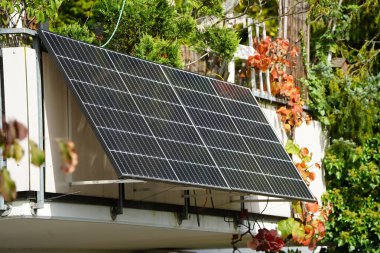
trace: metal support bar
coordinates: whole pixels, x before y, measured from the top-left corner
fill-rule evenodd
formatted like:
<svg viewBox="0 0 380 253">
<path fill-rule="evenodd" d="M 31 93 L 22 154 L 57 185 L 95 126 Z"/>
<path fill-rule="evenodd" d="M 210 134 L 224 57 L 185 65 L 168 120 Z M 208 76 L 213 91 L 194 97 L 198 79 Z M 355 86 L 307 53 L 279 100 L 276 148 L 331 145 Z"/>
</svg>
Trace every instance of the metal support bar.
<svg viewBox="0 0 380 253">
<path fill-rule="evenodd" d="M 6 211 L 8 207 L 7 206 L 5 203 L 4 199 L 2 195 L 0 195 L 0 212 L 2 212 Z M 2 154 L 1 153 L 0 162 L 0 170 L 4 167 L 6 167 L 6 160 L 3 160 Z M 0 112 L 2 115 L 2 103 L 3 99 L 2 94 L 2 90 L 0 86 Z M 0 120 L 0 129 L 2 129 L 2 120 Z M 1 76 L 0 78 L 2 78 Z M 1 65 L 2 67 L 2 64 Z M 1 83 L 2 85 L 2 82 Z"/>
<path fill-rule="evenodd" d="M 145 192 L 151 192 L 172 191 L 176 191 L 193 190 L 205 190 L 205 188 L 187 187 L 175 186 L 177 187 L 172 187 L 164 189 L 162 188 L 142 188 L 134 189 L 132 190 L 136 193 Z M 192 194 L 188 195 L 191 196 L 191 195 Z M 181 196 L 184 197 L 184 195 Z"/>
<path fill-rule="evenodd" d="M 70 182 L 69 185 L 72 186 L 77 186 L 94 185 L 98 185 L 111 184 L 115 184 L 134 183 L 146 183 L 146 181 L 130 179 L 120 179 L 116 180 L 101 180 L 83 181 L 78 181 Z"/>
<path fill-rule="evenodd" d="M 7 210 L 7 205 L 5 204 L 3 196 L 0 196 L 0 212 Z"/>
<path fill-rule="evenodd" d="M 184 200 L 184 205 L 181 211 L 178 215 L 178 224 L 181 225 L 183 220 L 187 220 L 189 215 L 190 200 L 191 199 L 187 197 L 187 199 L 185 196 Z M 189 193 L 189 190 L 185 190 L 183 195 L 186 196 L 187 195 L 188 197 Z"/>
<path fill-rule="evenodd" d="M 124 205 L 125 195 L 124 183 L 119 183 L 118 188 L 118 192 L 119 194 L 116 206 L 111 207 L 111 216 L 112 220 L 115 220 L 117 217 L 117 215 L 123 214 L 123 209 Z"/>
<path fill-rule="evenodd" d="M 219 192 L 218 192 L 211 193 L 200 193 L 185 195 L 180 196 L 183 198 L 187 198 L 202 197 L 214 197 L 219 195 L 220 196 L 225 196 L 227 195 L 231 197 L 234 196 L 241 196 L 241 193 L 233 193 Z"/>
<path fill-rule="evenodd" d="M 294 200 L 282 199 L 274 199 L 271 198 L 267 199 L 245 199 L 241 200 L 243 199 L 237 200 L 230 200 L 230 203 L 242 203 L 242 202 L 246 203 L 250 203 L 267 202 L 291 202 Z"/>
<path fill-rule="evenodd" d="M 32 36 L 34 37 L 37 36 L 37 31 L 31 29 L 23 28 L 0 28 L 0 34 L 4 35 L 9 34 L 20 34 Z"/>
<path fill-rule="evenodd" d="M 5 205 L 5 201 L 2 195 L 0 195 L 0 212 L 1 214 L 11 208 L 6 204 Z M 0 86 L 0 113 L 2 117 L 4 116 L 3 113 L 3 90 Z M 4 167 L 6 167 L 6 160 L 3 159 L 2 153 L 1 152 L 0 161 L 0 170 Z M 3 76 L 0 76 L 0 82 L 1 86 L 3 85 Z M 2 129 L 3 128 L 2 121 L 1 119 L 0 121 L 0 129 Z M 0 69 L 0 73 L 3 73 L 2 69 L 1 71 Z M 3 64 L 0 64 L 1 67 L 3 67 Z M 1 58 L 0 60 L 2 61 L 3 59 Z M 2 52 L 1 48 L 0 51 L 1 52 Z"/>
<path fill-rule="evenodd" d="M 43 150 L 44 146 L 43 139 L 44 141 L 43 124 L 43 99 L 42 76 L 42 66 L 40 40 L 36 35 L 36 31 L 29 31 L 29 29 L 24 29 L 24 32 L 30 35 L 34 36 L 32 45 L 36 52 L 36 65 L 37 69 L 36 73 L 37 83 L 37 93 L 38 99 L 37 97 L 38 109 L 38 137 L 39 135 L 38 145 L 39 149 Z M 43 208 L 45 200 L 44 193 L 45 195 L 45 165 L 40 166 L 39 175 L 40 188 L 37 194 L 37 198 L 36 203 L 31 206 L 34 210 Z"/>
</svg>

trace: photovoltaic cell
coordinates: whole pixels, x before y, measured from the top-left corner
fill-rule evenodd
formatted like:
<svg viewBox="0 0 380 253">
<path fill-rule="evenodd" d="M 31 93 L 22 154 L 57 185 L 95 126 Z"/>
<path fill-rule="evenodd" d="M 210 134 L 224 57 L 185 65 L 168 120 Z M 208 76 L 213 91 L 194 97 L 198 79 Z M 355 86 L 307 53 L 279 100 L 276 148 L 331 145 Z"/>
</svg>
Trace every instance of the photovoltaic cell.
<svg viewBox="0 0 380 253">
<path fill-rule="evenodd" d="M 211 113 L 206 111 L 201 110 L 192 108 L 187 108 L 187 112 L 188 111 L 196 126 L 200 127 L 209 128 L 222 131 L 231 132 L 237 132 L 233 122 L 229 116 L 215 113 Z"/>
<path fill-rule="evenodd" d="M 258 122 L 265 122 L 266 120 L 264 115 L 259 107 L 251 104 L 247 104 L 235 101 L 223 99 L 223 103 L 225 106 L 229 114 L 234 117 L 245 119 L 247 119 Z"/>
<path fill-rule="evenodd" d="M 238 101 L 254 105 L 258 105 L 256 100 L 255 99 L 252 95 L 249 89 L 235 85 L 230 85 L 232 84 L 223 81 L 212 79 L 210 79 L 210 83 L 211 82 L 213 87 L 217 93 L 220 97 L 236 101 Z"/>
<path fill-rule="evenodd" d="M 178 70 L 166 67 L 164 67 L 164 71 L 169 80 L 172 85 L 186 89 L 200 92 L 208 94 L 217 95 L 214 89 L 209 84 L 209 80 L 206 78 L 187 72 L 182 71 L 178 71 Z"/>
<path fill-rule="evenodd" d="M 178 98 L 173 91 L 170 86 L 160 83 L 149 80 L 142 80 L 136 77 L 124 74 L 121 77 L 131 93 L 137 95 L 151 98 L 163 101 L 168 102 L 179 104 Z"/>
<path fill-rule="evenodd" d="M 147 118 L 148 125 L 150 125 L 153 133 L 155 136 L 166 139 L 170 139 L 175 140 L 181 142 L 185 142 L 200 145 L 202 145 L 202 143 L 195 128 L 192 125 L 182 124 L 175 122 L 166 121 L 152 118 Z"/>
<path fill-rule="evenodd" d="M 236 85 L 142 60 L 91 45 L 41 30 L 39 34 L 46 48 L 55 60 L 71 88 L 119 176 L 192 185 L 199 187 L 215 188 L 296 199 L 313 200 L 313 197 L 282 146 L 250 90 Z"/>
</svg>

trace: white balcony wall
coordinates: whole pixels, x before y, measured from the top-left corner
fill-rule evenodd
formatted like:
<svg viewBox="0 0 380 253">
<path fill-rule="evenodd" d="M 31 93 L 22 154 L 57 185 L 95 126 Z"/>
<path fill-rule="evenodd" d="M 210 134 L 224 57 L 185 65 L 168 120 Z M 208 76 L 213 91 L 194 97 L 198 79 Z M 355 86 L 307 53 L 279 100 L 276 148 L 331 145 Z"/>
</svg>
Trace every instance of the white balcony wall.
<svg viewBox="0 0 380 253">
<path fill-rule="evenodd" d="M 16 48 L 2 48 L 3 68 L 5 116 L 7 120 L 16 120 L 25 125 L 28 129 L 28 138 L 36 142 L 38 141 L 38 125 L 37 80 L 36 51 L 30 48 L 18 47 Z M 20 142 L 24 150 L 25 155 L 18 163 L 12 159 L 7 159 L 7 167 L 16 183 L 18 191 L 39 190 L 39 169 L 30 163 L 29 154 L 29 144 L 27 139 Z"/>
<path fill-rule="evenodd" d="M 44 140 L 46 155 L 46 192 L 57 193 L 74 193 L 78 195 L 112 198 L 117 198 L 117 184 L 70 187 L 69 183 L 73 181 L 100 180 L 117 179 L 116 174 L 76 100 L 70 93 L 62 75 L 50 56 L 44 53 L 42 58 L 43 62 L 44 110 Z M 37 138 L 38 126 L 36 91 L 33 63 L 32 59 L 36 55 L 32 49 L 3 49 L 4 64 L 4 78 L 7 115 L 16 118 L 28 126 L 32 139 Z M 164 183 L 149 182 L 145 183 L 126 184 L 126 199 L 130 200 L 165 203 L 183 205 L 183 187 Z M 304 125 L 297 129 L 295 141 L 302 146 L 306 146 L 313 154 L 314 162 L 319 162 L 323 154 L 325 142 L 323 132 L 319 123 L 314 121 L 309 125 Z M 190 194 L 196 194 L 197 198 L 191 198 L 191 205 L 194 206 L 196 200 L 199 207 L 212 207 L 211 201 L 215 208 L 221 209 L 240 210 L 240 203 L 231 201 L 240 199 L 239 194 L 216 191 L 212 191 L 212 201 L 210 196 L 205 196 L 206 190 L 197 188 L 190 188 Z M 28 156 L 24 156 L 24 160 L 17 164 L 9 160 L 8 164 L 12 174 L 16 181 L 19 191 L 38 190 L 38 170 L 29 164 Z M 80 161 L 76 171 L 71 175 L 66 175 L 60 170 L 61 160 L 57 142 L 58 139 L 71 140 L 75 142 Z M 245 208 L 252 212 L 260 212 L 265 209 L 264 214 L 286 217 L 290 215 L 290 202 L 266 202 L 268 198 L 251 195 L 244 198 L 254 200 L 261 199 L 262 202 L 253 202 L 245 203 Z M 272 124 L 281 141 L 286 142 L 287 138 L 282 129 L 275 111 L 276 106 L 271 104 L 262 104 L 269 120 Z M 317 178 L 310 187 L 319 199 L 324 189 L 322 171 L 317 171 Z M 28 144 L 24 142 L 26 151 Z"/>
<path fill-rule="evenodd" d="M 221 209 L 238 211 L 242 208 L 240 202 L 233 202 L 240 199 L 240 194 L 217 191 L 212 191 L 212 199 L 205 195 L 206 189 L 190 188 L 190 194 L 197 194 L 196 198 L 190 197 L 190 205 L 194 208 L 196 200 L 200 216 L 193 213 L 189 214 L 189 219 L 179 224 L 176 211 L 163 211 L 143 209 L 124 208 L 124 213 L 114 221 L 110 218 L 110 207 L 100 204 L 45 202 L 44 206 L 35 213 L 31 211 L 29 200 L 20 200 L 13 202 L 9 212 L 2 217 L 2 228 L 0 238 L 5 238 L 0 247 L 0 251 L 12 248 L 19 252 L 53 252 L 61 252 L 67 248 L 76 252 L 85 252 L 90 249 L 105 250 L 127 250 L 167 248 L 229 248 L 231 234 L 244 232 L 244 227 L 235 227 L 232 221 L 227 223 L 224 216 L 202 214 L 202 207 Z M 116 174 L 75 98 L 71 94 L 60 72 L 50 56 L 43 53 L 43 75 L 44 141 L 46 156 L 46 192 L 61 193 L 63 198 L 68 194 L 96 197 L 117 198 L 117 184 L 69 187 L 71 181 L 116 179 Z M 30 139 L 38 140 L 38 105 L 35 52 L 29 48 L 9 48 L 2 50 L 4 69 L 5 112 L 7 117 L 16 119 L 28 126 Z M 184 187 L 165 183 L 146 182 L 148 183 L 126 184 L 126 200 L 183 205 L 183 193 Z M 263 219 L 264 226 L 270 229 L 275 228 L 277 219 L 290 216 L 290 202 L 266 202 L 269 197 L 250 195 L 243 198 L 261 202 L 245 202 L 244 207 L 250 212 L 270 215 Z M 295 131 L 295 142 L 308 148 L 313 154 L 313 162 L 319 162 L 324 152 L 325 140 L 321 126 L 318 122 L 314 121 L 309 125 L 304 124 Z M 8 165 L 19 191 L 32 191 L 39 190 L 38 169 L 31 165 L 27 155 L 18 163 L 8 160 Z M 61 159 L 56 139 L 70 139 L 75 142 L 80 161 L 77 170 L 71 175 L 66 175 L 60 170 Z M 276 114 L 276 105 L 263 103 L 264 112 L 276 131 L 281 141 L 285 143 L 287 139 Z M 321 171 L 317 171 L 317 179 L 310 185 L 313 192 L 319 199 L 324 187 Z M 22 142 L 26 151 L 29 143 Z M 242 242 L 240 247 L 244 247 L 246 242 Z M 258 215 L 260 225 L 262 216 Z M 68 238 L 70 243 L 61 238 Z"/>
</svg>

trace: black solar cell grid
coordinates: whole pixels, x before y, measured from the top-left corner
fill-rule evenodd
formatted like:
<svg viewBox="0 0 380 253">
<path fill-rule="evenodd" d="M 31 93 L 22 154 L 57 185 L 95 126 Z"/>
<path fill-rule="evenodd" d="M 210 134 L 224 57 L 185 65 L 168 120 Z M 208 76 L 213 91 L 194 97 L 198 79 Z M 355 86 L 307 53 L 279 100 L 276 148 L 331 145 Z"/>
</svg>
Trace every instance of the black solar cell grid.
<svg viewBox="0 0 380 253">
<path fill-rule="evenodd" d="M 149 62 L 40 30 L 39 34 L 45 46 L 58 65 L 73 93 L 74 93 L 119 176 L 221 189 L 296 199 L 313 200 L 311 193 L 284 150 L 260 107 L 249 89 L 207 77 Z"/>
</svg>

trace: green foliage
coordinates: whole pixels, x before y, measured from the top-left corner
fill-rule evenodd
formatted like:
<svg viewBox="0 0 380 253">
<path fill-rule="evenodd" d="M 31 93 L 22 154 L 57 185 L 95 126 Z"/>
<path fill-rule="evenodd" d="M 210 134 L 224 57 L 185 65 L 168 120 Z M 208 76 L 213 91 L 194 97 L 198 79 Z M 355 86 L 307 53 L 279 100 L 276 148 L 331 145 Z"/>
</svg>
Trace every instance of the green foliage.
<svg viewBox="0 0 380 253">
<path fill-rule="evenodd" d="M 5 167 L 0 169 L 0 195 L 3 196 L 4 200 L 6 201 L 10 201 L 16 198 L 16 187 L 15 183 L 11 178 L 9 171 L 8 171 Z"/>
<path fill-rule="evenodd" d="M 23 27 L 34 28 L 36 24 L 45 22 L 48 18 L 49 19 L 53 20 L 57 18 L 58 14 L 58 10 L 63 1 L 64 0 L 24 0 L 26 1 L 18 0 L 15 1 L 11 0 L 1 0 L 0 5 L 1 27 L 16 27 L 18 22 L 21 21 Z M 24 18 L 13 15 L 16 13 L 26 13 L 26 17 Z"/>
<path fill-rule="evenodd" d="M 179 11 L 184 13 L 188 13 L 193 17 L 196 19 L 199 18 L 207 16 L 212 16 L 221 17 L 223 13 L 223 7 L 222 5 L 224 1 L 222 0 L 176 0 L 174 1 L 175 5 Z"/>
<path fill-rule="evenodd" d="M 92 9 L 98 0 L 66 0 L 64 1 L 63 1 L 61 6 L 59 9 L 58 17 L 54 22 L 54 26 L 57 27 L 63 26 L 65 24 L 77 24 L 77 23 L 81 24 L 81 25 L 86 23 L 86 21 L 92 17 Z"/>
<path fill-rule="evenodd" d="M 344 1 L 339 5 L 338 0 L 330 1 L 312 1 L 310 1 L 311 11 L 309 18 L 312 35 L 311 44 L 312 60 L 317 63 L 308 68 L 308 77 L 305 81 L 308 87 L 310 100 L 309 104 L 318 118 L 327 128 L 333 144 L 328 148 L 323 162 L 326 173 L 327 192 L 324 198 L 324 202 L 333 204 L 333 211 L 327 224 L 327 240 L 336 244 L 333 252 L 379 252 L 380 238 L 380 201 L 379 197 L 380 179 L 379 141 L 380 137 L 380 85 L 379 62 L 379 46 L 373 41 L 379 39 L 378 27 L 380 23 L 379 6 L 377 0 L 353 1 Z M 349 66 L 348 70 L 334 69 L 326 61 L 329 50 L 333 57 L 341 57 L 347 59 Z"/>
<path fill-rule="evenodd" d="M 127 0 L 120 25 L 113 39 L 109 45 L 109 48 L 122 52 L 130 54 L 134 54 L 136 45 L 138 44 L 144 35 L 149 35 L 155 38 L 160 38 L 170 41 L 181 40 L 185 40 L 189 37 L 191 32 L 195 29 L 195 22 L 186 15 L 178 15 L 174 6 L 170 5 L 168 1 L 164 0 Z M 100 0 L 94 7 L 94 15 L 91 26 L 97 35 L 104 39 L 102 42 L 109 38 L 115 27 L 118 16 L 114 14 L 120 11 L 120 1 L 114 0 Z"/>
<path fill-rule="evenodd" d="M 70 37 L 74 39 L 89 43 L 92 43 L 96 41 L 96 38 L 94 33 L 90 31 L 86 25 L 81 25 L 77 23 L 73 23 L 75 24 L 68 24 L 70 25 L 65 24 L 57 28 L 53 28 L 52 31 L 53 31 L 64 36 Z"/>
<path fill-rule="evenodd" d="M 250 17 L 257 23 L 265 22 L 267 35 L 273 38 L 278 37 L 278 9 L 279 11 L 278 1 L 258 1 L 240 0 L 234 9 L 234 13 L 246 13 Z M 248 45 L 248 41 L 246 41 L 248 38 L 248 28 L 243 29 L 243 28 L 238 26 L 234 28 L 242 35 L 243 44 Z M 253 31 L 255 34 L 255 29 Z"/>
<path fill-rule="evenodd" d="M 356 75 L 352 76 L 340 71 L 334 72 L 331 68 L 322 63 L 313 67 L 309 72 L 308 79 L 304 82 L 308 85 L 309 91 L 310 101 L 309 105 L 313 108 L 320 120 L 328 127 L 329 133 L 334 138 L 352 139 L 356 142 L 362 142 L 371 136 L 375 132 L 380 130 L 380 76 L 366 76 Z"/>
<path fill-rule="evenodd" d="M 281 232 L 281 237 L 285 239 L 293 234 L 299 233 L 302 232 L 302 228 L 300 222 L 297 221 L 292 218 L 287 218 L 289 219 L 282 220 L 278 222 L 278 225 L 277 230 Z"/>
<path fill-rule="evenodd" d="M 137 57 L 151 61 L 180 68 L 182 65 L 181 57 L 179 52 L 180 46 L 177 42 L 173 43 L 169 41 L 157 38 L 153 38 L 152 36 L 148 35 L 144 35 L 140 41 L 140 43 L 136 45 L 135 54 Z"/>
<path fill-rule="evenodd" d="M 292 140 L 288 140 L 285 146 L 285 148 L 286 152 L 292 155 L 297 155 L 299 154 L 301 149 L 300 149 L 299 145 L 295 144 Z"/>
<path fill-rule="evenodd" d="M 342 139 L 334 141 L 329 149 L 324 161 L 329 189 L 323 198 L 325 202 L 333 203 L 333 212 L 330 216 L 327 226 L 327 239 L 333 242 L 338 246 L 335 252 L 380 252 L 379 248 L 375 245 L 380 245 L 380 156 L 380 134 L 377 134 L 370 138 L 361 146 L 357 145 L 350 141 L 346 141 Z"/>
<path fill-rule="evenodd" d="M 219 18 L 223 13 L 222 5 L 223 1 L 219 0 L 209 0 L 175 1 L 174 6 L 166 0 L 127 0 L 120 24 L 114 37 L 108 46 L 111 49 L 121 52 L 142 57 L 142 58 L 178 67 L 181 66 L 180 61 L 180 49 L 179 45 L 186 44 L 191 44 L 201 51 L 212 51 L 212 53 L 223 60 L 230 60 L 235 52 L 239 42 L 237 34 L 231 29 L 207 26 L 201 31 L 196 28 L 197 20 L 203 20 L 204 17 L 211 15 Z M 103 43 L 109 38 L 114 30 L 117 19 L 115 13 L 119 13 L 121 1 L 115 0 L 98 0 L 93 9 L 93 15 L 89 22 L 89 26 Z M 163 52 L 158 52 L 161 48 Z"/>
<path fill-rule="evenodd" d="M 290 139 L 286 142 L 285 149 L 288 154 L 297 156 L 301 161 L 305 163 L 309 163 L 310 162 L 312 158 L 312 154 L 310 153 L 309 152 L 307 148 L 302 148 L 297 144 L 295 143 Z"/>
<path fill-rule="evenodd" d="M 235 52 L 239 44 L 240 40 L 237 34 L 233 29 L 221 27 L 208 27 L 203 31 L 197 31 L 196 41 L 193 42 L 198 51 L 205 51 L 205 48 L 209 50 L 226 61 L 230 61 L 232 59 Z"/>
<path fill-rule="evenodd" d="M 309 17 L 309 21 L 311 25 L 311 52 L 316 60 L 324 61 L 328 51 L 330 50 L 334 56 L 344 56 L 350 63 L 354 63 L 356 55 L 355 50 L 360 50 L 365 43 L 378 40 L 380 35 L 377 30 L 380 24 L 380 6 L 377 0 L 351 1 L 344 1 L 340 6 L 338 0 L 328 1 L 308 0 L 311 7 L 311 11 Z M 378 69 L 380 60 L 378 57 L 373 59 L 376 63 Z M 335 23 L 335 32 L 333 29 L 333 23 Z"/>
<path fill-rule="evenodd" d="M 30 155 L 31 163 L 36 166 L 39 167 L 45 162 L 45 154 L 43 150 L 39 149 L 39 148 L 36 143 L 30 140 L 29 139 Z"/>
</svg>

